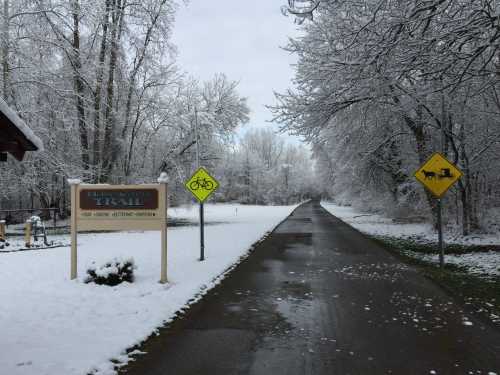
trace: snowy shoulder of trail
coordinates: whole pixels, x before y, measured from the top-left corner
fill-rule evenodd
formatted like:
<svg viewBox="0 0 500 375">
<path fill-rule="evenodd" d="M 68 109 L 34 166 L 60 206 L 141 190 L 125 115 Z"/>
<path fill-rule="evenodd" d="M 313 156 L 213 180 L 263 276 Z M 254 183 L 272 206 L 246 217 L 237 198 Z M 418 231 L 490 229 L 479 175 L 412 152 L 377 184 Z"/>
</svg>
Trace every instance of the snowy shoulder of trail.
<svg viewBox="0 0 500 375">
<path fill-rule="evenodd" d="M 417 240 L 421 242 L 437 242 L 437 235 L 430 224 L 426 223 L 398 223 L 389 218 L 380 215 L 361 212 L 350 206 L 340 206 L 336 204 L 328 202 L 321 202 L 321 205 L 332 214 L 360 231 L 368 235 Z M 479 275 L 490 276 L 500 276 L 500 253 L 497 251 L 493 251 L 478 252 L 456 255 L 450 254 L 446 255 L 446 262 L 467 268 L 468 272 Z M 500 245 L 500 240 L 499 236 L 491 235 L 476 235 L 465 237 L 456 237 L 446 236 L 445 232 L 445 242 L 464 245 L 482 245 L 487 247 L 489 245 L 496 246 Z M 438 255 L 421 254 L 407 251 L 407 254 L 426 261 L 438 263 Z"/>
<path fill-rule="evenodd" d="M 447 254 L 445 259 L 447 263 L 466 268 L 469 273 L 481 276 L 500 276 L 500 252 L 496 251 L 490 251 L 486 252 L 476 252 L 457 255 Z M 423 254 L 406 251 L 407 254 L 422 260 L 438 264 L 439 262 L 439 256 L 436 254 Z"/>
<path fill-rule="evenodd" d="M 391 219 L 377 214 L 362 212 L 350 206 L 340 206 L 336 204 L 328 202 L 321 202 L 322 207 L 340 219 L 354 227 L 362 232 L 372 235 L 388 236 L 402 238 L 408 238 L 418 236 L 422 238 L 432 238 L 432 228 L 429 224 L 423 223 L 412 223 L 408 224 L 396 223 Z"/>
<path fill-rule="evenodd" d="M 126 363 L 130 358 L 126 351 L 143 341 L 160 327 L 174 318 L 177 313 L 198 299 L 223 279 L 226 272 L 245 257 L 252 246 L 288 216 L 297 206 L 270 206 L 216 205 L 206 204 L 205 211 L 207 225 L 205 230 L 206 246 L 206 262 L 199 262 L 199 234 L 197 226 L 172 227 L 168 231 L 168 271 L 169 283 L 164 285 L 158 283 L 160 275 L 160 232 L 127 232 L 78 235 L 78 281 L 69 281 L 70 249 L 65 247 L 48 251 L 18 252 L 0 255 L 0 368 L 2 373 L 14 375 L 49 374 L 54 375 L 115 374 L 114 363 Z M 133 257 L 136 266 L 134 283 L 125 283 L 112 287 L 84 283 L 86 271 L 94 262 L 98 265 L 114 258 L 127 258 Z M 187 219 L 197 218 L 196 206 L 169 210 L 172 216 Z"/>
<path fill-rule="evenodd" d="M 360 211 L 350 206 L 342 206 L 329 202 L 321 202 L 322 207 L 334 215 L 362 232 L 373 235 L 386 236 L 401 238 L 417 239 L 423 242 L 437 242 L 437 234 L 429 223 L 402 223 L 390 218 L 381 215 L 370 213 Z M 497 234 L 475 234 L 468 236 L 458 236 L 453 233 L 448 233 L 444 233 L 446 243 L 466 245 L 500 245 L 500 236 Z"/>
</svg>

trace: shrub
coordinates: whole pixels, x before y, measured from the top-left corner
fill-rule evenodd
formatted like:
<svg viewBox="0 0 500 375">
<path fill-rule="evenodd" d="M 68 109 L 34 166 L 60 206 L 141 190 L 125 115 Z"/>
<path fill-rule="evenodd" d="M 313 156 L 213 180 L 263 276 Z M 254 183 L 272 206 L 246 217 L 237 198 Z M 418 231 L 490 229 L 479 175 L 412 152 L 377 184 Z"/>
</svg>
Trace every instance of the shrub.
<svg viewBox="0 0 500 375">
<path fill-rule="evenodd" d="M 87 271 L 87 278 L 85 279 L 85 283 L 89 283 L 93 282 L 100 285 L 115 286 L 125 281 L 130 282 L 134 282 L 134 269 L 136 269 L 133 258 L 123 259 L 115 258 L 100 266 L 96 266 L 94 261 Z"/>
</svg>

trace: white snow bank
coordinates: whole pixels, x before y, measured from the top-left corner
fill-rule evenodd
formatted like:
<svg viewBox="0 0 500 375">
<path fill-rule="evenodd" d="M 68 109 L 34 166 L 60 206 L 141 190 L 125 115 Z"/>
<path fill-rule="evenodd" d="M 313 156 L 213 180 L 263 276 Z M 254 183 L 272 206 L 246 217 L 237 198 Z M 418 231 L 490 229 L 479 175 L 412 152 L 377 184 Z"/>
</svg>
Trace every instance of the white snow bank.
<svg viewBox="0 0 500 375">
<path fill-rule="evenodd" d="M 331 203 L 323 202 L 321 204 L 324 208 L 335 216 L 364 233 L 377 236 L 385 236 L 399 238 L 418 238 L 419 241 L 437 241 L 437 235 L 430 225 L 422 223 L 418 224 L 410 224 L 394 223 L 392 220 L 379 215 L 362 213 L 357 211 L 351 207 L 340 206 Z M 445 258 L 446 263 L 453 264 L 467 268 L 468 272 L 473 274 L 495 276 L 500 275 L 500 253 L 493 251 L 477 253 L 479 252 L 458 255 L 447 254 Z M 445 242 L 450 243 L 473 245 L 496 245 L 500 244 L 500 238 L 497 236 L 476 236 L 472 238 L 450 238 L 445 234 Z M 438 255 L 429 255 L 406 251 L 407 254 L 420 259 L 438 263 Z"/>
<path fill-rule="evenodd" d="M 204 205 L 205 220 L 209 222 L 221 223 L 227 221 L 244 223 L 245 222 L 252 222 L 259 219 L 260 211 L 265 208 L 263 206 L 250 206 L 235 204 L 221 204 L 217 205 L 209 204 Z M 199 217 L 199 204 L 194 205 L 185 205 L 177 207 L 168 207 L 168 214 L 169 218 L 182 219 L 197 222 Z M 266 206 L 266 209 L 272 210 L 277 209 L 281 206 Z M 252 207 L 257 208 L 253 211 Z"/>
<path fill-rule="evenodd" d="M 125 350 L 147 338 L 155 329 L 173 318 L 176 312 L 185 307 L 189 300 L 211 288 L 219 281 L 213 281 L 241 258 L 254 243 L 289 215 L 296 206 L 268 207 L 231 205 L 205 205 L 207 222 L 219 222 L 206 226 L 206 262 L 199 262 L 199 239 L 197 226 L 171 228 L 168 232 L 168 268 L 169 284 L 163 285 L 158 283 L 160 275 L 160 234 L 156 232 L 140 232 L 79 235 L 78 281 L 69 281 L 70 251 L 68 247 L 43 251 L 0 254 L 0 372 L 11 375 L 45 374 L 56 375 L 86 374 L 94 370 L 96 374 L 114 374 L 111 358 L 126 361 Z M 112 287 L 83 283 L 86 269 L 94 262 L 101 264 L 115 257 L 133 257 L 137 268 L 135 272 L 136 280 L 132 285 L 127 283 Z M 198 207 L 175 209 L 176 217 L 196 217 Z"/>
<path fill-rule="evenodd" d="M 4 100 L 0 96 L 0 111 L 3 112 L 6 117 L 8 117 L 11 122 L 14 123 L 17 128 L 23 133 L 26 138 L 38 148 L 38 151 L 43 151 L 44 149 L 43 143 L 26 124 L 17 114 L 17 113 L 10 108 Z"/>
<path fill-rule="evenodd" d="M 395 222 L 391 219 L 380 215 L 363 212 L 357 210 L 352 207 L 341 206 L 327 202 L 321 202 L 321 205 L 328 211 L 337 217 L 361 231 L 372 235 L 389 236 L 403 238 L 417 238 L 422 241 L 437 241 L 437 233 L 429 223 L 405 223 Z M 467 245 L 500 245 L 500 236 L 491 234 L 475 234 L 468 236 L 462 236 L 458 237 L 444 230 L 444 240 L 448 243 Z"/>
<path fill-rule="evenodd" d="M 445 258 L 446 263 L 467 268 L 469 273 L 482 276 L 483 275 L 500 276 L 500 252 L 490 251 L 489 252 L 460 254 L 461 255 L 447 254 Z M 412 252 L 406 252 L 411 256 L 430 262 L 438 264 L 439 262 L 439 256 L 436 254 L 424 254 Z"/>
<path fill-rule="evenodd" d="M 219 205 L 205 204 L 204 208 L 205 216 L 205 220 L 207 224 L 230 222 L 234 223 L 238 222 L 243 223 L 248 221 L 251 222 L 259 219 L 255 217 L 249 216 L 252 212 L 251 207 L 260 207 L 258 206 L 245 206 L 234 204 L 224 204 Z M 177 207 L 168 207 L 168 217 L 194 223 L 198 223 L 199 217 L 199 205 L 184 205 Z M 14 233 L 23 235 L 25 223 L 21 224 L 9 225 L 7 228 L 7 240 L 11 245 L 0 250 L 0 252 L 5 251 L 9 252 L 25 248 L 24 236 L 14 236 L 9 234 Z M 48 235 L 49 242 L 53 242 L 53 246 L 70 245 L 70 235 L 59 235 Z M 32 242 L 35 248 L 43 247 L 43 241 L 39 238 L 38 243 Z M 69 219 L 64 220 L 58 220 L 58 225 L 70 225 Z M 44 223 L 51 223 L 50 219 Z M 256 214 L 260 210 L 255 210 Z"/>
</svg>

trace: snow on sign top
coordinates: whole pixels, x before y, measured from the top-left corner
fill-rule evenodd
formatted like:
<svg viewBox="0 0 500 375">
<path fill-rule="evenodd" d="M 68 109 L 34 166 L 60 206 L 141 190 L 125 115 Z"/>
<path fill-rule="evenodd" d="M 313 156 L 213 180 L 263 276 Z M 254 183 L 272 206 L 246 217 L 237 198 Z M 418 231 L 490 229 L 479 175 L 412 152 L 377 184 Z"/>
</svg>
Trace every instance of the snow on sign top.
<svg viewBox="0 0 500 375">
<path fill-rule="evenodd" d="M 38 151 L 43 151 L 44 147 L 42 142 L 26 124 L 16 113 L 16 112 L 12 110 L 2 98 L 0 98 L 0 110 L 23 134 L 33 145 L 37 147 Z"/>
<path fill-rule="evenodd" d="M 415 173 L 415 178 L 427 188 L 435 197 L 440 198 L 447 192 L 449 188 L 457 182 L 463 175 L 461 171 L 452 163 L 439 153 L 434 153 Z"/>
</svg>

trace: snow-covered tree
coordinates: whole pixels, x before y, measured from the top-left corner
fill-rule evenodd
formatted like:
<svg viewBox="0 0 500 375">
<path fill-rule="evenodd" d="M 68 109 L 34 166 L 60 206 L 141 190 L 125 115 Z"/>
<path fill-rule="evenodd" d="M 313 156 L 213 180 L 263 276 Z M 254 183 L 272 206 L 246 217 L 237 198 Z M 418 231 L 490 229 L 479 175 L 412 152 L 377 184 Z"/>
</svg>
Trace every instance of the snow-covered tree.
<svg viewBox="0 0 500 375">
<path fill-rule="evenodd" d="M 460 220 L 464 234 L 481 226 L 477 213 L 481 204 L 499 205 L 488 192 L 495 187 L 497 173 L 491 173 L 491 165 L 497 167 L 498 138 L 500 134 L 498 123 L 499 55 L 500 22 L 498 4 L 492 0 L 392 2 L 371 0 L 363 2 L 323 0 L 289 2 L 286 13 L 311 20 L 303 23 L 304 34 L 290 42 L 288 50 L 299 56 L 294 89 L 277 96 L 277 104 L 274 108 L 276 120 L 282 123 L 284 129 L 303 136 L 312 144 L 322 162 L 328 160 L 333 172 L 336 188 L 330 192 L 365 196 L 365 201 L 376 201 L 382 192 L 393 201 L 391 206 L 383 203 L 383 207 L 398 207 L 402 204 L 415 208 L 424 202 L 431 211 L 436 209 L 435 201 L 430 194 L 414 184 L 412 173 L 434 151 L 441 151 L 464 171 L 464 177 L 448 197 L 451 213 L 461 211 Z"/>
<path fill-rule="evenodd" d="M 237 201 L 250 204 L 287 204 L 296 203 L 311 197 L 311 193 L 314 189 L 314 173 L 312 161 L 308 152 L 304 147 L 286 143 L 283 136 L 278 135 L 270 129 L 249 129 L 232 150 L 226 152 L 217 170 L 223 183 L 218 195 L 219 199 Z"/>
<path fill-rule="evenodd" d="M 238 94 L 237 83 L 218 73 L 208 82 L 198 82 L 189 78 L 175 62 L 176 49 L 171 40 L 177 6 L 176 0 L 148 0 L 134 3 L 128 0 L 15 1 L 3 0 L 1 4 L 0 63 L 2 96 L 46 143 L 46 151 L 31 156 L 21 164 L 9 162 L 0 165 L 1 208 L 36 206 L 67 208 L 67 188 L 65 180 L 69 177 L 79 177 L 88 182 L 129 183 L 155 180 L 161 170 L 167 170 L 175 183 L 180 183 L 192 170 L 195 163 L 194 142 L 195 121 L 199 126 L 199 141 L 203 163 L 212 163 L 229 143 L 237 126 L 248 121 L 249 110 L 245 99 Z"/>
</svg>

